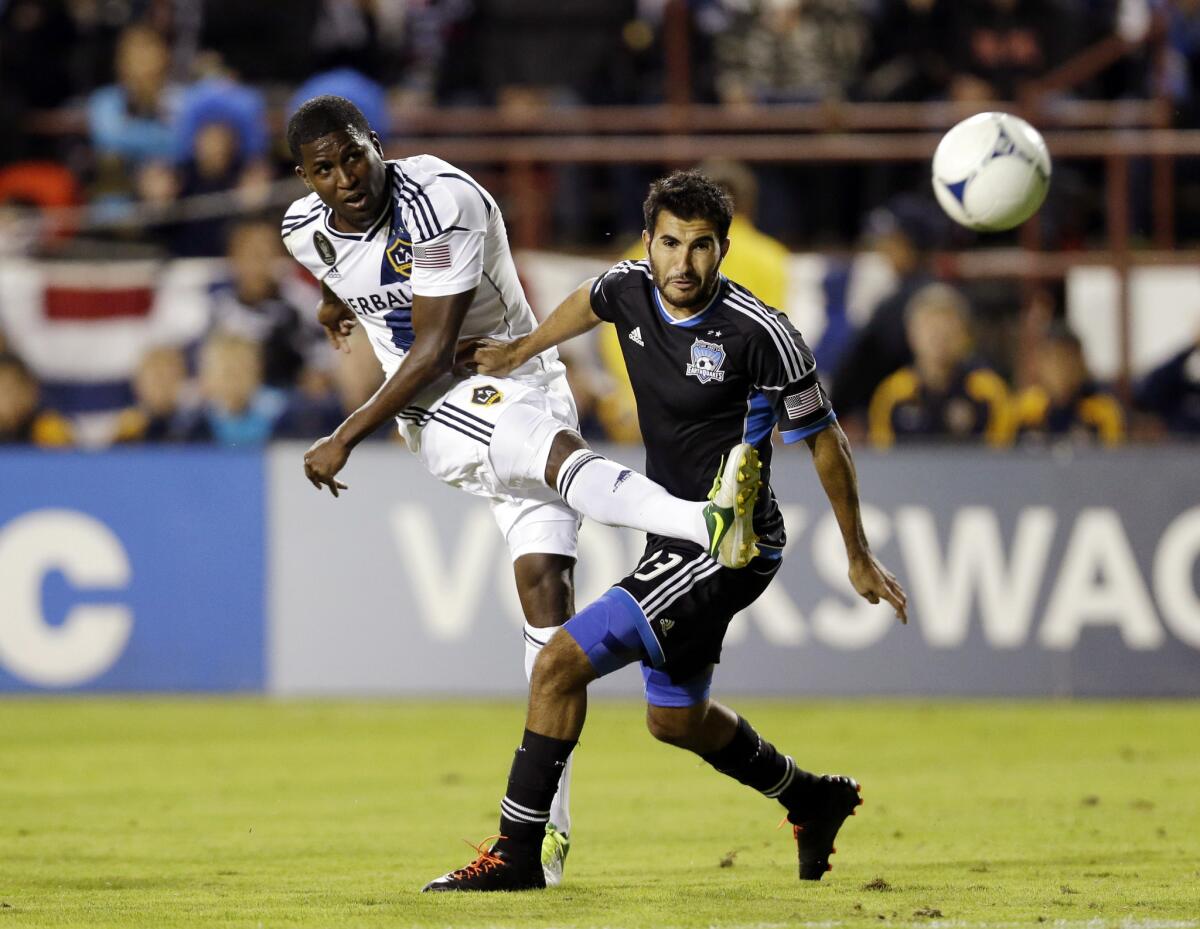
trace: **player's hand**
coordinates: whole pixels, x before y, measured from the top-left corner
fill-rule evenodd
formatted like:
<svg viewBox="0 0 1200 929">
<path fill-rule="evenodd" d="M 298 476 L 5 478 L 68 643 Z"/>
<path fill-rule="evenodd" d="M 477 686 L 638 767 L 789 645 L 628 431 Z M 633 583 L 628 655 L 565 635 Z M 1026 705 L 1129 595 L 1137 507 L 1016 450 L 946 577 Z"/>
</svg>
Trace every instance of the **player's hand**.
<svg viewBox="0 0 1200 929">
<path fill-rule="evenodd" d="M 339 491 L 347 489 L 347 485 L 335 479 L 335 475 L 343 468 L 349 456 L 349 449 L 331 435 L 316 441 L 304 455 L 304 473 L 317 490 L 327 485 L 335 498 L 339 495 Z"/>
<path fill-rule="evenodd" d="M 907 595 L 897 580 L 869 551 L 865 556 L 850 561 L 849 578 L 857 593 L 873 604 L 884 600 L 894 608 L 897 617 L 902 623 L 907 624 Z"/>
<path fill-rule="evenodd" d="M 357 324 L 355 317 L 347 312 L 343 305 L 325 301 L 319 307 L 317 317 L 334 349 L 342 354 L 351 352 L 350 337 Z"/>
<path fill-rule="evenodd" d="M 477 368 L 474 357 L 476 349 L 486 340 L 475 338 L 459 340 L 456 345 L 455 356 L 452 369 L 455 376 L 468 377 L 476 374 Z"/>
<path fill-rule="evenodd" d="M 502 342 L 490 339 L 481 339 L 475 349 L 473 361 L 479 374 L 497 376 L 504 376 L 508 374 L 519 365 L 516 342 Z"/>
</svg>

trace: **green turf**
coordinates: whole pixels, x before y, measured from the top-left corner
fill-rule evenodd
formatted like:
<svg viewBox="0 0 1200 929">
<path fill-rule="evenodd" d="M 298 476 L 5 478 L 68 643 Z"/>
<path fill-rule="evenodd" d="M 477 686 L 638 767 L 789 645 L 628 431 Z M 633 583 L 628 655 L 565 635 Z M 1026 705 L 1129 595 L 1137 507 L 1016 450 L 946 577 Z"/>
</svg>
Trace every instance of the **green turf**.
<svg viewBox="0 0 1200 929">
<path fill-rule="evenodd" d="M 472 857 L 460 838 L 478 840 L 492 832 L 521 718 L 517 704 L 159 700 L 0 700 L 0 929 L 19 926 L 458 927 L 618 927 L 838 925 L 1027 925 L 1200 927 L 1200 704 L 745 702 L 739 706 L 758 728 L 810 768 L 854 774 L 864 785 L 865 805 L 840 836 L 835 870 L 820 884 L 799 885 L 789 831 L 777 830 L 779 807 L 715 774 L 693 757 L 651 741 L 635 704 L 595 703 L 576 763 L 574 841 L 564 887 L 554 891 L 496 896 L 418 895 L 421 884 Z"/>
</svg>

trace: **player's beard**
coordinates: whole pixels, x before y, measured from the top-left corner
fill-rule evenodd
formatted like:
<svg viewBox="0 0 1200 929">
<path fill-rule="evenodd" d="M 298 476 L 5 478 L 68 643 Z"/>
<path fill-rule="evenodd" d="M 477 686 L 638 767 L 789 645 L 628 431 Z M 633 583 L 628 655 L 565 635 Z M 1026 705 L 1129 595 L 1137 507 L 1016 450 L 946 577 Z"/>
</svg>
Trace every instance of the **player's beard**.
<svg viewBox="0 0 1200 929">
<path fill-rule="evenodd" d="M 690 309 L 702 306 L 711 298 L 715 287 L 718 272 L 715 268 L 707 278 L 689 277 L 688 280 L 697 283 L 691 293 L 683 295 L 673 294 L 668 290 L 673 279 L 669 279 L 655 271 L 653 275 L 655 284 L 660 293 L 675 307 L 681 309 Z"/>
</svg>

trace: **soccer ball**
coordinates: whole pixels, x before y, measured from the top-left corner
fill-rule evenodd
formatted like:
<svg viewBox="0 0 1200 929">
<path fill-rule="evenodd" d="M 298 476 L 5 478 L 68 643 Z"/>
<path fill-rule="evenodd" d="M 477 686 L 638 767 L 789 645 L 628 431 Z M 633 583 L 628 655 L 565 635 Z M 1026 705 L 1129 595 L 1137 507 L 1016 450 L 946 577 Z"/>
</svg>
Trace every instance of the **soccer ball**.
<svg viewBox="0 0 1200 929">
<path fill-rule="evenodd" d="M 1042 136 L 1025 120 L 1007 113 L 987 112 L 963 120 L 947 132 L 936 149 L 932 164 L 932 177 L 935 194 L 943 210 L 955 221 L 976 231 L 991 232 L 1008 230 L 1022 223 L 1035 213 L 1045 199 L 1051 175 L 1051 161 Z"/>
</svg>

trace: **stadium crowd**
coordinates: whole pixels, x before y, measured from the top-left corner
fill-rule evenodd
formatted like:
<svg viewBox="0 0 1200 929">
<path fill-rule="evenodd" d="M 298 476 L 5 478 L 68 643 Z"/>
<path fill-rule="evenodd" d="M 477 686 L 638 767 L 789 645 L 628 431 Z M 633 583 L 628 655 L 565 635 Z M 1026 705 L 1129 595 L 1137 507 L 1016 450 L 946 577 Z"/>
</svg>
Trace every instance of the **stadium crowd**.
<svg viewBox="0 0 1200 929">
<path fill-rule="evenodd" d="M 275 129 L 299 101 L 324 90 L 352 96 L 385 138 L 405 135 L 405 116 L 419 106 L 474 105 L 521 113 L 552 105 L 656 104 L 669 98 L 665 48 L 668 12 L 681 7 L 689 35 L 688 99 L 727 107 L 839 101 L 1026 100 L 1069 57 L 1109 37 L 1126 43 L 1126 53 L 1053 92 L 1089 99 L 1169 99 L 1177 126 L 1196 125 L 1193 72 L 1200 49 L 1200 5 L 1193 0 L 692 0 L 683 4 L 657 0 L 301 0 L 283 5 L 223 0 L 0 0 L 0 119 L 29 129 L 0 137 L 0 200 L 53 205 L 87 202 L 88 222 L 118 239 L 141 241 L 174 256 L 222 254 L 229 211 L 265 205 L 271 179 L 290 177 L 291 163 Z M 908 170 L 762 166 L 762 228 L 791 245 L 845 243 L 857 232 L 858 215 L 915 180 Z M 644 189 L 649 168 L 557 168 L 555 241 L 594 246 L 606 234 L 638 232 L 636 208 L 605 215 L 596 201 L 637 202 L 624 192 Z M 198 195 L 234 192 L 206 213 Z"/>
<path fill-rule="evenodd" d="M 52 446 L 158 441 L 253 445 L 277 437 L 311 438 L 326 432 L 375 387 L 376 371 L 333 355 L 312 319 L 316 290 L 287 262 L 278 237 L 279 187 L 292 174 L 279 119 L 318 92 L 351 97 L 386 138 L 402 138 L 411 107 L 472 104 L 505 110 L 556 105 L 656 104 L 667 98 L 664 45 L 671 8 L 683 7 L 690 36 L 691 100 L 728 107 L 828 101 L 1018 100 L 1069 56 L 1111 36 L 1132 49 L 1070 91 L 1092 99 L 1166 98 L 1180 127 L 1199 124 L 1193 72 L 1200 63 L 1200 3 L 1195 0 L 691 0 L 683 5 L 660 0 L 294 0 L 290 4 L 170 0 L 0 0 L 0 118 L 30 130 L 0 134 L 0 255 L 220 258 L 222 270 L 205 290 L 205 324 L 186 341 L 151 345 L 137 361 L 102 429 L 81 432 L 70 402 L 10 345 L 0 356 L 0 441 Z M 1107 445 L 1165 434 L 1200 435 L 1200 339 L 1144 378 L 1121 403 L 1090 376 L 1079 341 L 1063 321 L 1061 293 L 1050 293 L 1029 353 L 1014 351 L 1015 287 L 999 295 L 942 280 L 930 255 L 953 240 L 929 198 L 904 192 L 924 185 L 899 169 L 874 169 L 872 184 L 840 169 L 726 166 L 723 179 L 740 204 L 728 274 L 782 307 L 786 256 L 798 244 L 876 252 L 891 270 L 888 287 L 862 315 L 845 312 L 846 276 L 826 278 L 827 325 L 816 350 L 836 406 L 848 426 L 880 448 L 919 439 L 971 441 L 996 447 L 1066 441 Z M 596 251 L 599 242 L 632 240 L 649 167 L 557 168 L 554 214 L 556 240 Z M 619 350 L 601 340 L 594 364 L 601 375 L 572 377 L 592 436 L 634 441 L 638 430 L 624 391 Z M 87 206 L 43 237 L 29 237 L 30 209 Z M 1079 243 L 1062 212 L 1049 235 L 1059 248 Z M 597 201 L 627 203 L 631 209 L 595 220 Z"/>
</svg>

